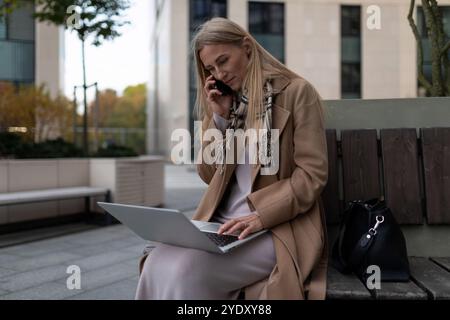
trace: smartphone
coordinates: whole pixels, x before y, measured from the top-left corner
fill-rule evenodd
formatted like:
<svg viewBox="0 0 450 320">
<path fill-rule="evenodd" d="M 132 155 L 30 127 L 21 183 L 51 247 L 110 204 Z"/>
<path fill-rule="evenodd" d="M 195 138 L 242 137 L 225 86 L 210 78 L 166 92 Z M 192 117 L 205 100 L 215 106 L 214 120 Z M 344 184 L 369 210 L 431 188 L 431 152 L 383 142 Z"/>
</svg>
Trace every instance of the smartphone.
<svg viewBox="0 0 450 320">
<path fill-rule="evenodd" d="M 215 88 L 219 90 L 222 94 L 226 96 L 227 95 L 231 95 L 233 91 L 230 87 L 223 82 L 219 80 L 215 79 Z"/>
</svg>

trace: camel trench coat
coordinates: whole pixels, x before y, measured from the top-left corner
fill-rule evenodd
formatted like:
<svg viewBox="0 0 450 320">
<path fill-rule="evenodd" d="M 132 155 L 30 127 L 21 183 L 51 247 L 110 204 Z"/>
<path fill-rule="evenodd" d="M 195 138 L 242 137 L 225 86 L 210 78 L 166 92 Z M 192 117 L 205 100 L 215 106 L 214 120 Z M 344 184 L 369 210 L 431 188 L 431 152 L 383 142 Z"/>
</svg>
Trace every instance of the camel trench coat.
<svg viewBox="0 0 450 320">
<path fill-rule="evenodd" d="M 321 193 L 327 182 L 328 174 L 328 162 L 324 115 L 321 108 L 321 97 L 312 85 L 301 77 L 289 79 L 281 75 L 272 80 L 273 91 L 272 128 L 279 129 L 279 171 L 272 175 L 261 175 L 261 164 L 252 165 L 252 187 L 247 199 L 250 209 L 259 213 L 264 228 L 271 230 L 274 242 L 277 263 L 268 278 L 245 288 L 246 299 L 325 299 L 326 291 L 327 259 L 328 254 L 326 224 L 321 197 Z M 196 166 L 198 174 L 208 186 L 192 219 L 196 220 L 209 221 L 220 202 L 229 183 L 236 166 L 236 161 L 225 165 L 222 175 L 214 163 L 210 165 L 204 162 Z M 202 132 L 210 128 L 216 128 L 212 113 L 208 110 L 202 122 Z M 202 140 L 202 151 L 211 141 Z"/>
</svg>

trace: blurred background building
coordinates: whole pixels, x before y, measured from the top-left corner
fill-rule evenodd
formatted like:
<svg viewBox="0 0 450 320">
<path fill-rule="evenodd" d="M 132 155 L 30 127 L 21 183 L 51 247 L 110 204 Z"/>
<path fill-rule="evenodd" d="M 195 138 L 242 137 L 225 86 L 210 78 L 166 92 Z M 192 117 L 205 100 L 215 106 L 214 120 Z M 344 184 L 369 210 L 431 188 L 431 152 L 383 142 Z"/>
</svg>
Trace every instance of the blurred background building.
<svg viewBox="0 0 450 320">
<path fill-rule="evenodd" d="M 154 23 L 151 29 L 151 63 L 148 89 L 147 124 L 148 131 L 147 152 L 170 155 L 170 134 L 177 128 L 189 129 L 193 138 L 193 113 L 196 85 L 194 80 L 193 61 L 190 51 L 190 42 L 197 26 L 214 16 L 227 17 L 245 28 L 270 52 L 288 67 L 312 83 L 318 90 L 324 99 L 353 99 L 410 98 L 420 95 L 417 79 L 416 42 L 407 19 L 410 1 L 404 0 L 313 0 L 256 1 L 238 0 L 155 0 L 151 9 L 151 19 Z M 368 10 L 371 5 L 375 5 L 380 9 L 381 29 L 369 29 L 367 25 L 374 13 Z M 443 6 L 444 23 L 448 35 L 450 33 L 450 0 L 440 0 L 438 5 Z M 422 36 L 426 35 L 421 7 L 414 15 Z M 425 46 L 425 73 L 430 76 L 429 51 Z"/>
<path fill-rule="evenodd" d="M 33 5 L 28 7 L 20 8 L 7 15 L 0 23 L 0 81 L 6 81 L 11 82 L 17 85 L 24 84 L 35 84 L 37 85 L 45 83 L 50 92 L 53 96 L 64 89 L 64 31 L 62 27 L 57 27 L 37 22 L 31 17 L 34 10 Z"/>
</svg>

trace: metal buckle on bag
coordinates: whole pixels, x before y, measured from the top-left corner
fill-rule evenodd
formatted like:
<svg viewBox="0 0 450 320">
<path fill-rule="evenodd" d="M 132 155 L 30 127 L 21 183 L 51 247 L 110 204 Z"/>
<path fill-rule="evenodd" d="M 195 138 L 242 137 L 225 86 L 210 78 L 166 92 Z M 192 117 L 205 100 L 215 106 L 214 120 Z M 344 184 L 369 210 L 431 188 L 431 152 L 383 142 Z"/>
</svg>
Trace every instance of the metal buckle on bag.
<svg viewBox="0 0 450 320">
<path fill-rule="evenodd" d="M 367 239 L 368 237 L 369 239 L 371 234 L 372 236 L 376 235 L 377 231 L 376 230 L 379 226 L 381 224 L 384 222 L 384 216 L 380 215 L 377 215 L 376 218 L 376 223 L 374 227 L 369 229 L 369 233 L 370 235 L 367 235 Z"/>
</svg>

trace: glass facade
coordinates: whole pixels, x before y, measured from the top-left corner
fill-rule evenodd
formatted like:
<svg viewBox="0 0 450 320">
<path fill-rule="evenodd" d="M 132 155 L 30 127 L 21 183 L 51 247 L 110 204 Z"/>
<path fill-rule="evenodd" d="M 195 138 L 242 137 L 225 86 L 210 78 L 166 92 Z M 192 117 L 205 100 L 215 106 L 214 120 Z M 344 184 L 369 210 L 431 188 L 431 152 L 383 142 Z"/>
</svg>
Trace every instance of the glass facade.
<svg viewBox="0 0 450 320">
<path fill-rule="evenodd" d="M 361 6 L 341 6 L 341 95 L 342 99 L 354 98 L 353 99 L 361 98 Z"/>
<path fill-rule="evenodd" d="M 431 52 L 431 48 L 427 33 L 425 21 L 425 17 L 423 11 L 423 9 L 420 5 L 417 9 L 417 17 L 416 22 L 421 39 L 423 51 L 423 71 L 426 79 L 431 82 L 432 80 Z M 438 8 L 440 9 L 443 20 L 444 32 L 447 36 L 446 42 L 450 40 L 450 6 L 442 6 Z M 421 85 L 418 81 L 418 89 Z M 448 54 L 450 60 L 450 50 Z"/>
<path fill-rule="evenodd" d="M 248 30 L 263 47 L 282 63 L 285 63 L 285 22 L 284 3 L 256 2 L 251 1 L 248 3 L 249 21 L 249 26 Z"/>
<path fill-rule="evenodd" d="M 34 11 L 34 6 L 28 6 L 16 10 L 4 18 L 0 23 L 0 81 L 7 81 L 15 83 L 16 85 L 33 83 L 35 79 L 35 23 L 32 15 Z"/>
<path fill-rule="evenodd" d="M 190 44 L 197 28 L 199 26 L 206 21 L 214 17 L 227 17 L 227 0 L 190 0 L 189 21 L 190 32 L 189 33 L 189 44 Z M 196 85 L 194 65 L 194 58 L 190 52 L 189 65 L 189 127 L 192 139 L 191 144 L 192 148 L 191 157 L 194 158 L 193 147 L 194 149 L 194 108 L 197 88 Z"/>
</svg>

